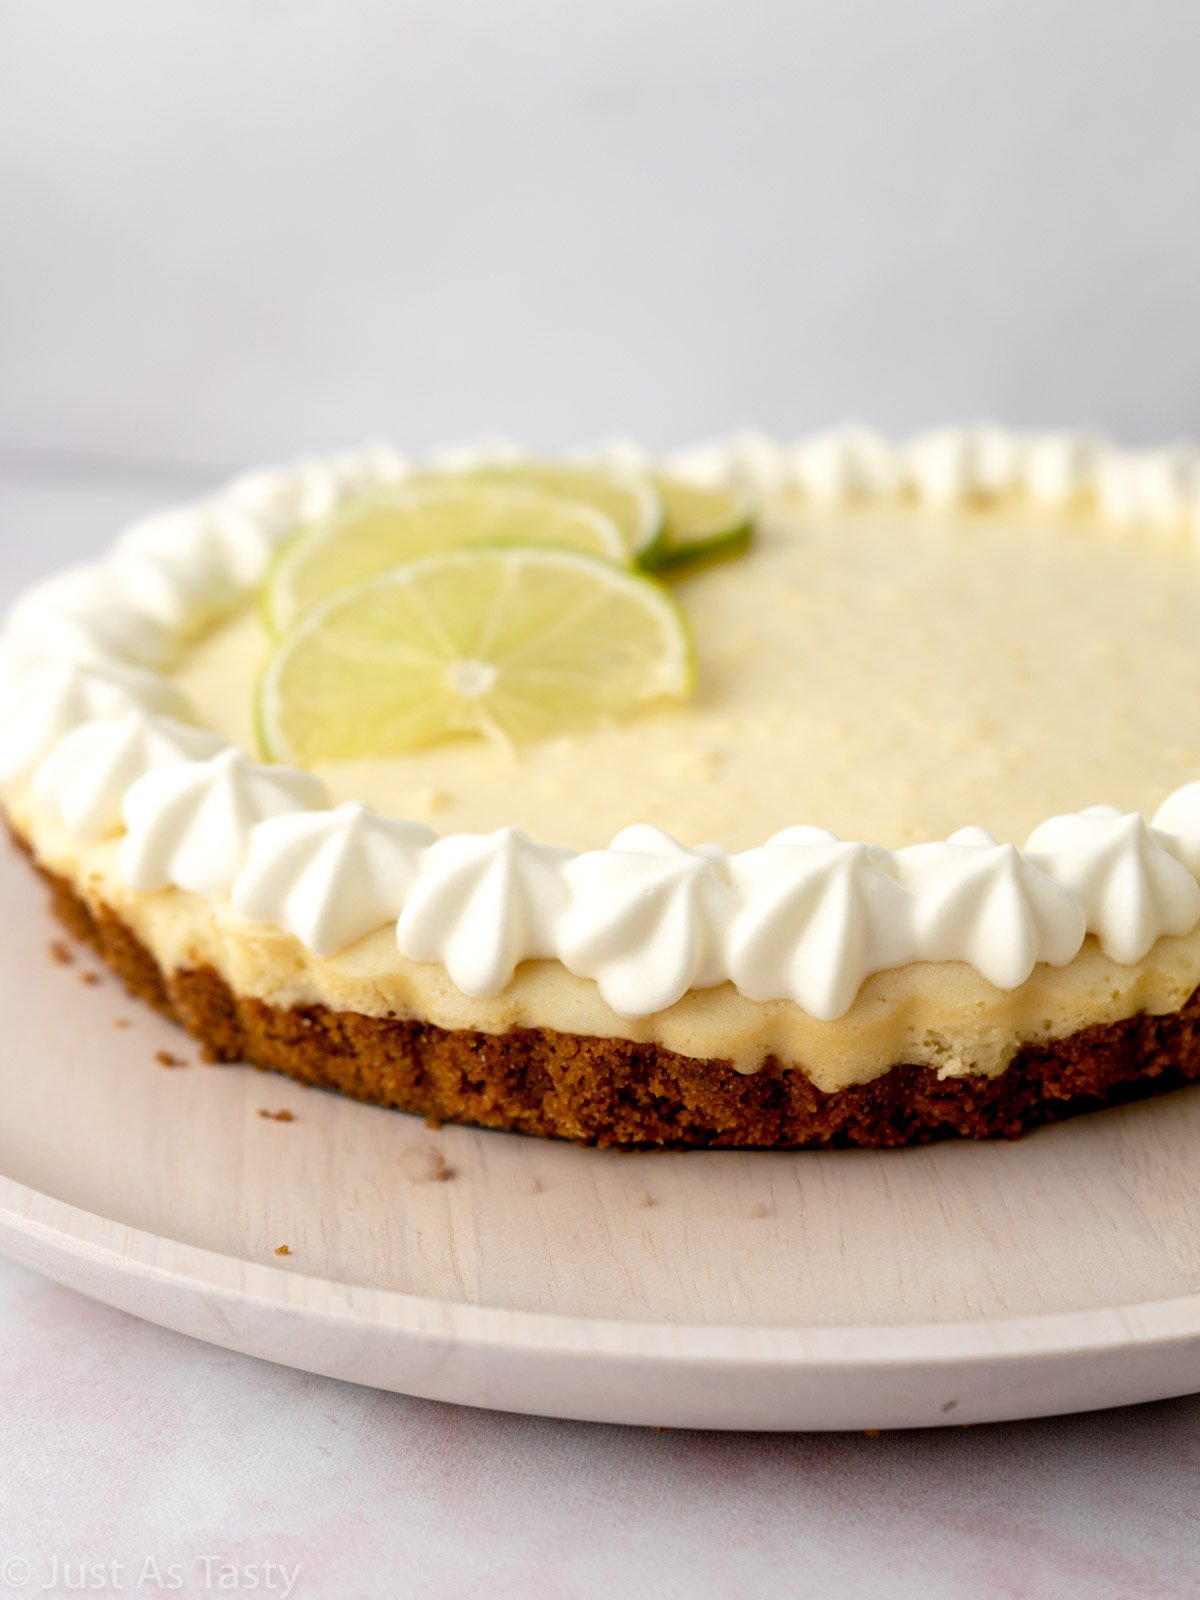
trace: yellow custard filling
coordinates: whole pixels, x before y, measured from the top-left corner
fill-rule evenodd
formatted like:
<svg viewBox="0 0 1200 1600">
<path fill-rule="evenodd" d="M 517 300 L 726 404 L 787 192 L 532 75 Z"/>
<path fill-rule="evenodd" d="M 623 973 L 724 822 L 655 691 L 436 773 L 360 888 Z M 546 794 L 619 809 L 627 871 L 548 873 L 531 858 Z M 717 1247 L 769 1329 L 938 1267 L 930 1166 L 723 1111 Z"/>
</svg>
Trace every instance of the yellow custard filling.
<svg viewBox="0 0 1200 1600">
<path fill-rule="evenodd" d="M 510 823 L 549 843 L 596 848 L 630 823 L 653 822 L 690 845 L 713 840 L 733 850 L 755 846 L 779 829 L 802 822 L 891 847 L 939 837 L 971 822 L 1018 844 L 1045 817 L 1099 802 L 1152 812 L 1170 790 L 1200 775 L 1200 560 L 1183 540 L 1119 532 L 1089 519 L 1046 518 L 1004 511 L 953 517 L 901 508 L 823 513 L 779 506 L 769 509 L 750 553 L 678 580 L 674 587 L 691 620 L 698 646 L 699 680 L 693 697 L 579 736 L 503 750 L 481 739 L 462 739 L 398 757 L 318 767 L 337 799 L 360 798 L 384 811 L 430 822 L 442 832 L 487 831 Z M 254 750 L 254 683 L 270 646 L 252 608 L 190 649 L 175 675 L 206 724 Z"/>
</svg>

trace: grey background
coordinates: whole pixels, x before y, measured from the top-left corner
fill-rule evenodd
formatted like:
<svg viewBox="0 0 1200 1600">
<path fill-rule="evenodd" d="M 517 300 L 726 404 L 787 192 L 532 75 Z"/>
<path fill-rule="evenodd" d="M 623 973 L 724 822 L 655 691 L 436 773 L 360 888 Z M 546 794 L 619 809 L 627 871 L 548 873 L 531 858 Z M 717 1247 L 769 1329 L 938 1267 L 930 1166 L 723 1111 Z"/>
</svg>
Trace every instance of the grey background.
<svg viewBox="0 0 1200 1600">
<path fill-rule="evenodd" d="M 1098 422 L 1133 440 L 1200 431 L 1199 6 L 1188 0 L 595 0 L 0 0 L 0 442 L 11 465 L 53 460 L 214 468 L 384 432 L 417 447 L 495 429 L 549 447 L 620 430 L 664 446 L 747 421 L 797 431 L 853 413 L 895 430 L 981 413 L 1023 424 Z"/>
</svg>

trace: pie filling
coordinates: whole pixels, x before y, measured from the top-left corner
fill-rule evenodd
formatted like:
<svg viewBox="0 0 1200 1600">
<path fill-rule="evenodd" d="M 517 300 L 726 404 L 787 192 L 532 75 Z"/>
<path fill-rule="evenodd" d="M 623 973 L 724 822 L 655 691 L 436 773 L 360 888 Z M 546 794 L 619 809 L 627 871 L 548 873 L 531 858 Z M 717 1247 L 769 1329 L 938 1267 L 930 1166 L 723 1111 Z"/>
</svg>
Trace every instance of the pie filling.
<svg viewBox="0 0 1200 1600">
<path fill-rule="evenodd" d="M 678 579 L 674 587 L 692 622 L 700 671 L 694 695 L 587 733 L 505 749 L 478 738 L 447 742 L 387 760 L 328 764 L 317 769 L 336 800 L 360 799 L 390 815 L 418 818 L 443 833 L 486 832 L 510 824 L 547 843 L 594 850 L 630 824 L 652 823 L 691 847 L 711 841 L 743 851 L 798 823 L 892 848 L 940 838 L 971 824 L 1018 845 L 1047 817 L 1101 803 L 1151 815 L 1168 793 L 1200 774 L 1200 558 L 1186 543 L 1130 535 L 1088 516 L 1054 517 L 1001 510 L 935 517 L 914 508 L 822 512 L 769 503 L 750 553 Z M 271 645 L 251 606 L 187 650 L 173 675 L 207 726 L 254 752 L 254 687 Z"/>
</svg>

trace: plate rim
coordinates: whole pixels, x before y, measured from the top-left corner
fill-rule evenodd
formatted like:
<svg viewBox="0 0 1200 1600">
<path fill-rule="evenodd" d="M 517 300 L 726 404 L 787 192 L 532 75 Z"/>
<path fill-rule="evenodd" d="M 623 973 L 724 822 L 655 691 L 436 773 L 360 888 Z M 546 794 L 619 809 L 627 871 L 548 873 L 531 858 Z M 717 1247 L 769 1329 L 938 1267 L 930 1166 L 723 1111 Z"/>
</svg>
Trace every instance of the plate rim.
<svg viewBox="0 0 1200 1600">
<path fill-rule="evenodd" d="M 482 1305 L 351 1283 L 208 1249 L 107 1218 L 0 1174 L 0 1253 L 46 1272 L 49 1262 L 89 1264 L 124 1277 L 318 1323 L 367 1327 L 391 1339 L 435 1339 L 482 1352 L 725 1367 L 784 1367 L 808 1373 L 821 1369 L 889 1371 L 1060 1359 L 1157 1350 L 1200 1342 L 1200 1289 L 1176 1297 L 1028 1316 L 898 1324 L 735 1325 L 619 1319 Z M 105 1235 L 122 1234 L 124 1248 Z"/>
</svg>

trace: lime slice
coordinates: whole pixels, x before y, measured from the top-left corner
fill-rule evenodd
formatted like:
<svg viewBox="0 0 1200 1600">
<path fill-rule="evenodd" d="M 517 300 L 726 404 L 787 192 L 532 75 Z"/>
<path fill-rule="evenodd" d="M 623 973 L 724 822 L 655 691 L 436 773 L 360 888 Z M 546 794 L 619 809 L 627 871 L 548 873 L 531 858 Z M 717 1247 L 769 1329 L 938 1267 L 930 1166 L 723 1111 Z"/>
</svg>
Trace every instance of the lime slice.
<svg viewBox="0 0 1200 1600">
<path fill-rule="evenodd" d="M 525 485 L 566 500 L 588 505 L 611 518 L 622 531 L 629 553 L 640 557 L 654 547 L 662 532 L 663 513 L 658 493 L 649 476 L 630 469 L 601 465 L 531 459 L 478 468 L 469 473 L 472 479 L 490 482 Z"/>
<path fill-rule="evenodd" d="M 308 609 L 275 650 L 263 674 L 259 697 L 260 736 L 268 757 L 302 764 L 394 755 L 457 736 L 487 734 L 506 742 L 541 738 L 611 721 L 661 697 L 683 697 L 694 679 L 693 647 L 687 623 L 675 600 L 650 580 L 588 555 L 546 546 L 482 546 L 423 558 L 385 571 Z"/>
<path fill-rule="evenodd" d="M 754 531 L 755 515 L 753 506 L 747 498 L 729 489 L 696 484 L 683 479 L 657 476 L 655 481 L 665 513 L 662 539 L 638 560 L 647 570 L 664 571 L 737 553 L 746 548 Z"/>
<path fill-rule="evenodd" d="M 264 611 L 269 631 L 281 635 L 311 604 L 387 568 L 418 557 L 470 545 L 519 542 L 562 546 L 627 564 L 628 554 L 623 534 L 611 519 L 589 505 L 573 503 L 526 486 L 462 481 L 457 483 L 404 485 L 348 501 L 285 545 L 272 570 L 264 594 Z"/>
</svg>

